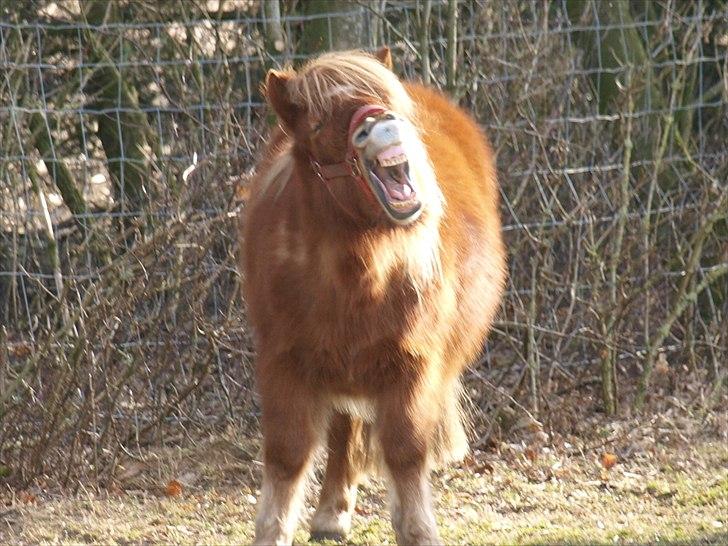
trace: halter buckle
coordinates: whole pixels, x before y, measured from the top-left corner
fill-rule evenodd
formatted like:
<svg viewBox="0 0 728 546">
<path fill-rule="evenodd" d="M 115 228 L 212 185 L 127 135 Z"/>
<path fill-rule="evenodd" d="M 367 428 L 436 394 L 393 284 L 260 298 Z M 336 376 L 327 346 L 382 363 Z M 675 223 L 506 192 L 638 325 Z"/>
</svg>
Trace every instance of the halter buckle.
<svg viewBox="0 0 728 546">
<path fill-rule="evenodd" d="M 312 166 L 315 173 L 322 182 L 325 182 L 326 180 L 323 175 L 321 171 L 321 166 L 319 162 L 313 158 L 311 156 L 310 161 L 310 162 Z"/>
<path fill-rule="evenodd" d="M 354 178 L 362 178 L 362 173 L 360 163 L 357 157 L 351 157 L 348 161 L 351 169 L 351 173 Z"/>
</svg>

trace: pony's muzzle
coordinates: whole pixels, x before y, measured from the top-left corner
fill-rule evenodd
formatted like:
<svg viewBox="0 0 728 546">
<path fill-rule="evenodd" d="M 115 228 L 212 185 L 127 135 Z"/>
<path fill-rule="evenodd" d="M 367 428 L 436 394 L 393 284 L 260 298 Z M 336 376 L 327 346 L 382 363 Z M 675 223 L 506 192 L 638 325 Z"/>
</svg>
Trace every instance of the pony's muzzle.
<svg viewBox="0 0 728 546">
<path fill-rule="evenodd" d="M 404 133 L 402 124 L 405 122 L 390 112 L 385 112 L 375 117 L 371 116 L 364 118 L 352 132 L 352 145 L 362 165 L 363 174 L 388 217 L 395 222 L 401 224 L 411 223 L 419 216 L 422 206 L 417 194 L 417 189 L 410 175 L 409 159 L 402 141 Z"/>
</svg>

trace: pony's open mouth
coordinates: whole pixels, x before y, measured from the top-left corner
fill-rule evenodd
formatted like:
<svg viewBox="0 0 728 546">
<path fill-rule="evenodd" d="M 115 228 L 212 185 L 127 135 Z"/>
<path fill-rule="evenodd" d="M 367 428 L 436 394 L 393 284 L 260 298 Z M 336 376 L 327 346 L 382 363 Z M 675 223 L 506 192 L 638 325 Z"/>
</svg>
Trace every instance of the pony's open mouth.
<svg viewBox="0 0 728 546">
<path fill-rule="evenodd" d="M 378 153 L 374 159 L 365 160 L 367 179 L 372 189 L 389 217 L 397 223 L 407 223 L 414 220 L 421 211 L 422 205 L 418 198 L 416 188 L 410 177 L 410 170 L 406 153 L 401 145 L 395 145 L 386 148 Z"/>
</svg>

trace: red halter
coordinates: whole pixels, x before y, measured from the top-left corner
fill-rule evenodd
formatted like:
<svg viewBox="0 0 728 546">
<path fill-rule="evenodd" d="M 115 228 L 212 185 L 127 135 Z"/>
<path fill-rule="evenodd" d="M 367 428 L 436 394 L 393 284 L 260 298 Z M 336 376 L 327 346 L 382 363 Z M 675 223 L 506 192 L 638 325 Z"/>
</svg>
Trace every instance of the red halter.
<svg viewBox="0 0 728 546">
<path fill-rule="evenodd" d="M 372 116 L 377 116 L 387 111 L 383 106 L 370 104 L 363 106 L 356 110 L 351 119 L 347 136 L 348 143 L 346 159 L 342 162 L 322 165 L 312 157 L 310 159 L 311 166 L 315 174 L 321 179 L 332 194 L 331 189 L 327 184 L 335 178 L 352 178 L 356 180 L 365 187 L 369 195 L 373 197 L 371 190 L 361 171 L 360 159 L 353 145 L 352 140 L 353 133 L 366 118 Z"/>
</svg>

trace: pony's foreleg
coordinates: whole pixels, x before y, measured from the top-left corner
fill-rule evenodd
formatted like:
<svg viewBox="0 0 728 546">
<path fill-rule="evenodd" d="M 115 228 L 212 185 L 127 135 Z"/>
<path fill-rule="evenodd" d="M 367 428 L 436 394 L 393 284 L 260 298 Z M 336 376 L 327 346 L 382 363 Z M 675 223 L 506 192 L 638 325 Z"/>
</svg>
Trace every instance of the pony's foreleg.
<svg viewBox="0 0 728 546">
<path fill-rule="evenodd" d="M 305 393 L 296 391 L 290 384 L 275 377 L 262 377 L 259 386 L 262 408 L 262 425 L 264 440 L 264 461 L 263 480 L 255 527 L 255 545 L 288 545 L 292 542 L 304 493 L 305 481 L 317 441 L 316 412 L 311 398 Z"/>
<path fill-rule="evenodd" d="M 431 394 L 420 388 L 398 396 L 389 396 L 382 401 L 378 410 L 377 420 L 384 458 L 392 484 L 390 492 L 392 522 L 398 545 L 442 545 L 437 529 L 432 504 L 429 476 L 428 458 L 430 445 L 439 416 L 433 409 L 440 406 Z"/>
<path fill-rule="evenodd" d="M 331 418 L 328 436 L 328 459 L 318 507 L 311 522 L 311 540 L 343 540 L 350 531 L 352 515 L 355 505 L 359 480 L 366 464 L 368 443 L 364 430 L 366 426 L 361 419 L 336 412 Z"/>
</svg>

